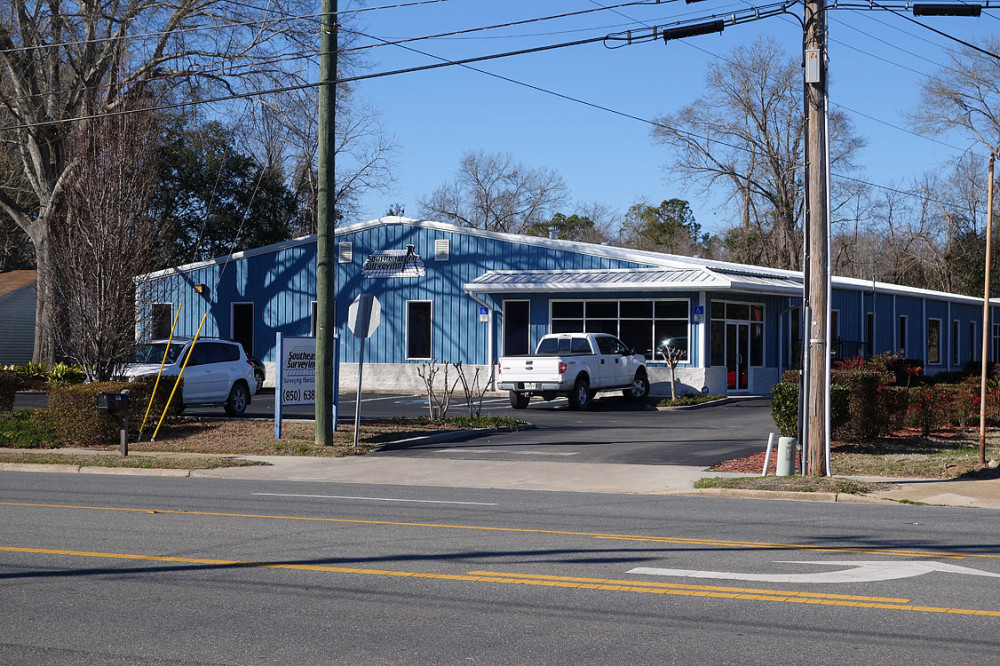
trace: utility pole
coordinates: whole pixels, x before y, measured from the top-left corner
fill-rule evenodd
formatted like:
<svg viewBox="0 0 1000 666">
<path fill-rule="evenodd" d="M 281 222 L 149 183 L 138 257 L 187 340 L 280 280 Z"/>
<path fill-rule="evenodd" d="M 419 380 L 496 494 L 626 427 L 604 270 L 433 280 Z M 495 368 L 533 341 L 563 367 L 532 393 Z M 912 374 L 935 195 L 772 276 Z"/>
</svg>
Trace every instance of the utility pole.
<svg viewBox="0 0 1000 666">
<path fill-rule="evenodd" d="M 991 274 L 994 179 L 994 171 L 995 153 L 991 152 L 988 165 L 988 175 L 989 179 L 988 190 L 986 239 L 985 258 L 985 273 L 981 362 L 980 413 L 980 431 L 979 435 L 980 465 L 986 465 L 986 408 L 987 386 L 987 373 L 989 353 L 990 327 L 990 288 Z"/>
<path fill-rule="evenodd" d="M 317 206 L 317 282 L 315 440 L 317 445 L 332 446 L 336 424 L 333 420 L 334 333 L 336 329 L 334 318 L 336 293 L 335 280 L 336 259 L 332 250 L 335 233 L 335 145 L 337 54 L 338 46 L 337 21 L 337 0 L 321 0 L 320 72 L 318 98 L 318 183 Z"/>
<path fill-rule="evenodd" d="M 806 474 L 813 476 L 827 476 L 827 449 L 829 441 L 829 385 L 830 351 L 829 347 L 830 279 L 827 102 L 827 30 L 824 0 L 804 0 L 804 28 L 805 99 L 807 131 L 807 160 L 805 165 L 807 188 L 808 277 L 806 311 L 810 314 L 806 321 L 807 363 L 804 454 L 806 458 Z"/>
</svg>

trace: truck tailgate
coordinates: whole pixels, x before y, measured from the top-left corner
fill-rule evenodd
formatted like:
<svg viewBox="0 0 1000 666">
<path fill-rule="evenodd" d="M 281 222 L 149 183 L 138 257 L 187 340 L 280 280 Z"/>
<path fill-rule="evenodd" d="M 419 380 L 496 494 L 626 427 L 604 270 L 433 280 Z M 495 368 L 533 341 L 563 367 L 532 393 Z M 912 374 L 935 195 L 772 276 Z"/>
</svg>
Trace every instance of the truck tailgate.
<svg viewBox="0 0 1000 666">
<path fill-rule="evenodd" d="M 565 376 L 559 372 L 562 359 L 558 357 L 532 356 L 524 356 L 520 357 L 501 357 L 500 362 L 499 382 L 561 382 Z"/>
</svg>

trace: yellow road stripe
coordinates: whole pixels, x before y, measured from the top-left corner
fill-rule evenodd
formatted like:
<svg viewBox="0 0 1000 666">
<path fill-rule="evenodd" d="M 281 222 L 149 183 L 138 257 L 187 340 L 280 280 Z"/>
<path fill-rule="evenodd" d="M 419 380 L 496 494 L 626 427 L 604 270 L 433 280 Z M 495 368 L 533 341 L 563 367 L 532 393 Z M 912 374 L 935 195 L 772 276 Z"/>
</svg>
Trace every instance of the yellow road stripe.
<svg viewBox="0 0 1000 666">
<path fill-rule="evenodd" d="M 815 593 L 806 592 L 718 586 L 708 586 L 645 581 L 583 578 L 573 577 L 482 571 L 470 571 L 468 575 L 499 576 L 516 578 L 609 584 L 639 585 L 651 587 L 660 587 L 674 589 L 743 593 L 749 592 L 753 593 L 782 596 L 795 596 L 841 600 L 864 601 L 903 604 L 910 603 L 910 599 Z"/>
<path fill-rule="evenodd" d="M 932 613 L 1000 617 L 1000 611 L 910 605 L 906 604 L 858 601 L 842 599 L 795 596 L 799 593 L 765 591 L 748 589 L 743 592 L 714 591 L 710 589 L 676 589 L 653 583 L 614 581 L 587 582 L 592 579 L 576 579 L 565 577 L 522 577 L 518 574 L 471 572 L 467 574 L 444 574 L 344 567 L 191 558 L 17 547 L 0 547 L 0 552 L 12 552 L 179 563 L 186 564 L 202 564 L 225 567 L 270 568 L 425 579 L 595 590 L 710 598 L 749 600 Z"/>
<path fill-rule="evenodd" d="M 426 528 L 588 537 L 602 539 L 648 541 L 660 543 L 738 548 L 775 549 L 850 553 L 881 554 L 894 556 L 947 558 L 951 559 L 980 558 L 997 559 L 1000 554 L 961 554 L 932 551 L 881 549 L 858 547 L 837 547 L 795 544 L 673 537 L 634 535 L 507 527 L 369 520 L 336 518 L 176 510 L 141 508 L 8 502 L 0 502 L 0 506 L 68 509 L 152 514 L 281 520 Z"/>
</svg>

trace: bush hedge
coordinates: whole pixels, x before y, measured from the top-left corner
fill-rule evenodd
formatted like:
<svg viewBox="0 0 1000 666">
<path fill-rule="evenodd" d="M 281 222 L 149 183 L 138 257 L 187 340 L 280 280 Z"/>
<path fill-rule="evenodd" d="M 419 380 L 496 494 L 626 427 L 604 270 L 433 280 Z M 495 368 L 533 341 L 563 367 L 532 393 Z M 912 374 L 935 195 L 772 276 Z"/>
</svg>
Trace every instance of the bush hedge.
<svg viewBox="0 0 1000 666">
<path fill-rule="evenodd" d="M 96 410 L 97 394 L 101 392 L 121 392 L 129 389 L 129 436 L 136 436 L 142 423 L 154 385 L 153 381 L 143 382 L 102 382 L 53 388 L 49 395 L 49 414 L 53 428 L 64 443 L 87 446 L 92 445 L 112 445 L 119 442 L 121 423 L 119 418 Z M 150 411 L 147 429 L 151 434 L 162 413 L 174 384 L 171 378 L 163 377 L 157 390 L 156 398 Z M 174 404 L 178 404 L 182 383 L 174 399 Z M 166 422 L 170 421 L 174 414 L 168 414 Z"/>
</svg>

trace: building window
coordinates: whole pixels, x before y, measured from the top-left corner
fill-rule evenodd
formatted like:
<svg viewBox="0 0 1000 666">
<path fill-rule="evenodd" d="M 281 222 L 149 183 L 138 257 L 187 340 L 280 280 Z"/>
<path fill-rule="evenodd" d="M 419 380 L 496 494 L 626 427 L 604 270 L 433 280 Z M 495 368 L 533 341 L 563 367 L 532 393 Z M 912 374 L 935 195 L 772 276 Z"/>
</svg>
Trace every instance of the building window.
<svg viewBox="0 0 1000 666">
<path fill-rule="evenodd" d="M 975 352 L 980 341 L 977 340 L 976 329 L 976 323 L 973 321 L 969 321 L 969 344 L 968 359 L 970 363 L 976 360 L 976 354 Z"/>
<path fill-rule="evenodd" d="M 432 303 L 428 301 L 406 301 L 406 355 L 408 359 L 430 359 L 432 355 Z"/>
<path fill-rule="evenodd" d="M 927 360 L 928 364 L 933 365 L 941 364 L 941 319 L 929 319 L 927 323 Z"/>
<path fill-rule="evenodd" d="M 952 324 L 951 345 L 951 364 L 957 367 L 960 363 L 960 346 L 959 342 L 960 338 L 960 324 L 959 320 L 953 320 Z"/>
<path fill-rule="evenodd" d="M 316 336 L 318 320 L 318 303 L 315 299 L 310 302 L 310 332 L 309 337 L 315 338 Z"/>
<path fill-rule="evenodd" d="M 898 351 L 905 359 L 907 352 L 907 316 L 900 314 L 898 322 Z"/>
<path fill-rule="evenodd" d="M 868 312 L 866 315 L 866 333 L 865 340 L 866 356 L 870 357 L 875 354 L 874 337 L 874 313 Z"/>
<path fill-rule="evenodd" d="M 686 299 L 666 300 L 625 300 L 551 301 L 550 332 L 555 333 L 579 332 L 606 333 L 616 336 L 628 346 L 651 361 L 663 361 L 657 350 L 665 344 L 682 350 L 681 361 L 690 359 L 689 322 L 690 301 Z"/>
<path fill-rule="evenodd" d="M 993 333 L 992 340 L 992 356 L 990 360 L 997 363 L 997 359 L 1000 358 L 1000 324 L 993 324 L 992 329 Z"/>
</svg>

